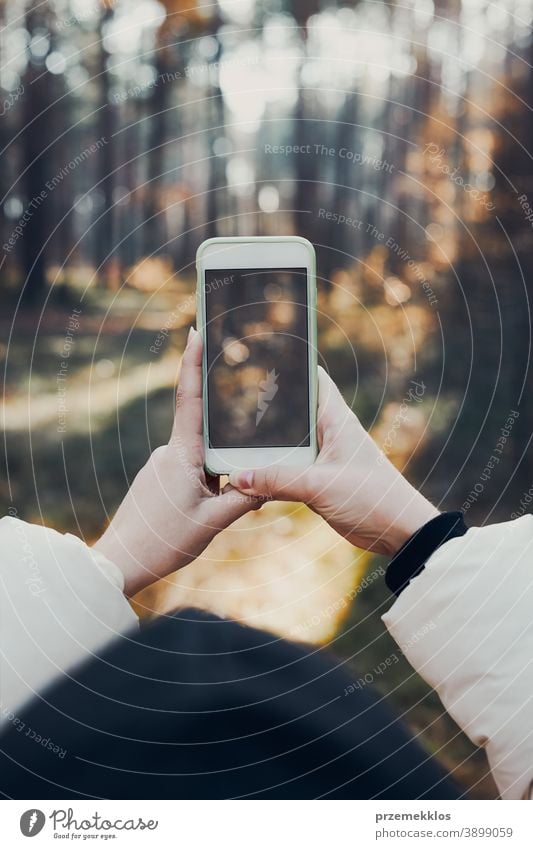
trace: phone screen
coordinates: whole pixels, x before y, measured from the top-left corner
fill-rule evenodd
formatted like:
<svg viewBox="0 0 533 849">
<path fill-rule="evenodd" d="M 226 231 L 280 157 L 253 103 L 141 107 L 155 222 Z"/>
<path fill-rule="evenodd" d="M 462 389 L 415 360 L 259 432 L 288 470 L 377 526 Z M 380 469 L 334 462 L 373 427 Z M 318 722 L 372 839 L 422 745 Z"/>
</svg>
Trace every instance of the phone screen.
<svg viewBox="0 0 533 849">
<path fill-rule="evenodd" d="M 307 272 L 306 268 L 238 269 L 206 270 L 204 281 L 206 312 L 206 344 L 209 444 L 213 448 L 243 448 L 310 446 Z"/>
</svg>

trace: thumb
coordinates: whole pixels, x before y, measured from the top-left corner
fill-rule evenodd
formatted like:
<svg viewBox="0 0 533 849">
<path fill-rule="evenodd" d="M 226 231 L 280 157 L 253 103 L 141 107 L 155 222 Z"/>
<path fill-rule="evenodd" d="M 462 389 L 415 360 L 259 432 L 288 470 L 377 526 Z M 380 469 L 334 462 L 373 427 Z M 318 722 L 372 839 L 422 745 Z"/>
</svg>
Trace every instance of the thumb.
<svg viewBox="0 0 533 849">
<path fill-rule="evenodd" d="M 231 472 L 229 476 L 230 484 L 237 489 L 246 494 L 281 500 L 307 501 L 309 489 L 309 467 L 271 466 L 263 469 Z"/>
<path fill-rule="evenodd" d="M 246 494 L 227 484 L 219 495 L 213 497 L 208 499 L 204 502 L 204 506 L 207 516 L 207 523 L 210 527 L 221 530 L 227 527 L 239 518 L 251 511 L 258 510 L 263 504 L 266 499 Z"/>
</svg>

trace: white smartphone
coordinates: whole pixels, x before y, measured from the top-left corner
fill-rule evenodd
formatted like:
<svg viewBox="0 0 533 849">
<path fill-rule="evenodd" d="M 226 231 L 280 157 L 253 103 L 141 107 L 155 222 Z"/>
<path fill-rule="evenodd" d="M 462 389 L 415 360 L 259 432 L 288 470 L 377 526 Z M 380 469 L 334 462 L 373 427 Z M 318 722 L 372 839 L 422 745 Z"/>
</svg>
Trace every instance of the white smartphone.
<svg viewBox="0 0 533 849">
<path fill-rule="evenodd" d="M 297 237 L 211 238 L 201 244 L 197 253 L 197 327 L 203 338 L 203 390 L 205 467 L 212 474 L 226 474 L 233 470 L 261 468 L 274 464 L 307 466 L 316 458 L 317 363 L 316 330 L 316 268 L 314 247 L 307 240 Z"/>
</svg>

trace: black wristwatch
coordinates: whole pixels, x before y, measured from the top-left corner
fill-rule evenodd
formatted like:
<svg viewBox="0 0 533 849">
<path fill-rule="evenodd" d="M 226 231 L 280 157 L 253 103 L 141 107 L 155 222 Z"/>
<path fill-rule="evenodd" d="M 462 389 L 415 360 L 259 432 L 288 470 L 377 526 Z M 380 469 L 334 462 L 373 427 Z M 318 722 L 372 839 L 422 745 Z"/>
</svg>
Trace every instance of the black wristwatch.
<svg viewBox="0 0 533 849">
<path fill-rule="evenodd" d="M 464 514 L 460 511 L 441 513 L 423 526 L 410 537 L 398 551 L 387 568 L 385 580 L 388 587 L 397 597 L 406 588 L 411 580 L 422 572 L 429 557 L 444 543 L 455 537 L 463 536 L 468 530 L 464 520 Z"/>
</svg>

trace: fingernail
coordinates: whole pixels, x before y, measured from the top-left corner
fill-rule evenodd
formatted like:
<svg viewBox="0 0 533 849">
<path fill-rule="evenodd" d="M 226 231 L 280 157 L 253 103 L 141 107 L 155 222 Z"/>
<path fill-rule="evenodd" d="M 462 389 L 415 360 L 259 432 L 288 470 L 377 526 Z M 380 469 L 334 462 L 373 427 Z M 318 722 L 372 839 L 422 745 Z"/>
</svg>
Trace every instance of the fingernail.
<svg viewBox="0 0 533 849">
<path fill-rule="evenodd" d="M 238 489 L 244 490 L 248 490 L 252 488 L 253 480 L 253 472 L 251 471 L 231 472 L 229 476 L 229 481 L 232 485 Z"/>
<path fill-rule="evenodd" d="M 196 331 L 193 325 L 189 329 L 187 340 L 187 344 L 189 344 L 189 343 L 194 336 L 196 332 Z"/>
</svg>

